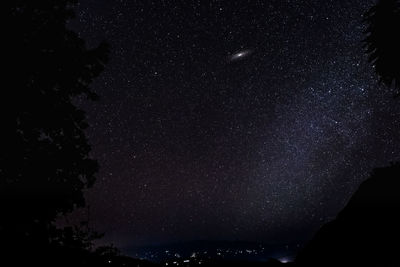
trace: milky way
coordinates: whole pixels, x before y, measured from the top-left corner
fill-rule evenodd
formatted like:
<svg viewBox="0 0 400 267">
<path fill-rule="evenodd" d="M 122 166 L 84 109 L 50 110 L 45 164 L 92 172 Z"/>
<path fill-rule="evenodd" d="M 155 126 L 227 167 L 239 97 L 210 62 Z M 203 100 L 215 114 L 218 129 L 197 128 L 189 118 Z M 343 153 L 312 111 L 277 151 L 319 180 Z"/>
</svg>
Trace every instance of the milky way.
<svg viewBox="0 0 400 267">
<path fill-rule="evenodd" d="M 385 165 L 399 156 L 399 107 L 389 93 L 378 85 L 372 69 L 366 61 L 362 46 L 363 32 L 362 15 L 374 1 L 293 1 L 289 0 L 253 1 L 128 1 L 84 0 L 77 8 L 77 19 L 70 24 L 92 47 L 105 38 L 112 46 L 111 60 L 104 73 L 92 87 L 102 97 L 98 103 L 81 103 L 87 113 L 90 125 L 87 133 L 93 148 L 92 156 L 97 158 L 101 167 L 94 187 L 87 194 L 92 226 L 106 233 L 105 239 L 120 247 L 200 239 L 232 239 L 277 243 L 303 243 L 323 224 L 335 216 L 373 167 Z"/>
</svg>

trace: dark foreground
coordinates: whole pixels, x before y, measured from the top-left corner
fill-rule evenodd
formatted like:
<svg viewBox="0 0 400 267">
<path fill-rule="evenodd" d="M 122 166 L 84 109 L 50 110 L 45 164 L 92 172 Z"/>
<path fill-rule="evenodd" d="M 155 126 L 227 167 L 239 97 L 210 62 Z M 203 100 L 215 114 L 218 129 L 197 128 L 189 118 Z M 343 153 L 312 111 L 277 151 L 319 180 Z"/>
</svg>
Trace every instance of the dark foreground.
<svg viewBox="0 0 400 267">
<path fill-rule="evenodd" d="M 233 261 L 218 259 L 205 259 L 199 258 L 175 260 L 159 263 L 154 263 L 119 255 L 118 251 L 111 247 L 94 250 L 80 247 L 72 242 L 61 245 L 46 247 L 39 247 L 34 244 L 6 244 L 2 243 L 4 256 L 1 257 L 11 263 L 7 266 L 30 266 L 40 263 L 45 266 L 143 266 L 255 266 L 351 266 L 391 267 L 400 266 L 399 253 L 400 249 L 399 238 L 400 218 L 397 214 L 400 210 L 400 164 L 396 163 L 388 167 L 375 169 L 369 179 L 362 183 L 347 205 L 338 215 L 336 219 L 323 226 L 314 237 L 297 256 L 295 261 L 291 263 L 284 263 L 271 259 L 266 262 Z M 9 241 L 12 236 L 8 236 Z"/>
</svg>

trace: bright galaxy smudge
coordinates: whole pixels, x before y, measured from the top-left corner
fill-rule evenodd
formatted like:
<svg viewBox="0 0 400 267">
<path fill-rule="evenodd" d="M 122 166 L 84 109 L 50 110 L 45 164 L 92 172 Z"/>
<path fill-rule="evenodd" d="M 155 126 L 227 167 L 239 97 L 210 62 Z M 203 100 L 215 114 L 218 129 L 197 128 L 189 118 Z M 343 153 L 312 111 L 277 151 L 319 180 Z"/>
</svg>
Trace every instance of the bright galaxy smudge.
<svg viewBox="0 0 400 267">
<path fill-rule="evenodd" d="M 243 59 L 250 55 L 252 52 L 252 50 L 244 50 L 239 52 L 238 52 L 230 56 L 230 61 L 235 61 Z"/>
</svg>

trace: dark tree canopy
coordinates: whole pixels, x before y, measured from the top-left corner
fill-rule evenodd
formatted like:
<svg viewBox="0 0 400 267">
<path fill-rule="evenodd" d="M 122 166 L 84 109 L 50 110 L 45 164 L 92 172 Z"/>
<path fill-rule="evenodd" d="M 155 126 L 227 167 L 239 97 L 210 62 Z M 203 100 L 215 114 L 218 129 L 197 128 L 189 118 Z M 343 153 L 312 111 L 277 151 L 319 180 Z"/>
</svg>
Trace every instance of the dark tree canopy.
<svg viewBox="0 0 400 267">
<path fill-rule="evenodd" d="M 373 65 L 382 82 L 388 86 L 394 86 L 398 91 L 400 88 L 400 0 L 379 0 L 377 4 L 368 11 L 365 19 L 368 25 L 367 32 L 367 36 L 365 40 L 365 45 L 369 56 L 369 60 Z"/>
<path fill-rule="evenodd" d="M 8 235 L 11 239 L 26 238 L 35 239 L 35 235 L 44 242 L 49 242 L 48 229 L 57 215 L 67 213 L 84 204 L 83 190 L 91 186 L 95 179 L 94 175 L 98 167 L 96 161 L 89 158 L 90 147 L 83 131 L 88 126 L 84 112 L 73 104 L 73 98 L 84 95 L 91 99 L 96 99 L 96 95 L 91 90 L 89 85 L 102 71 L 107 60 L 107 45 L 101 43 L 97 48 L 88 49 L 83 41 L 77 34 L 66 27 L 66 21 L 73 16 L 72 5 L 76 1 L 66 0 L 48 0 L 36 1 L 13 1 L 8 7 L 10 29 L 6 38 L 9 48 L 6 52 L 11 59 L 8 63 L 6 79 L 10 81 L 7 87 L 2 88 L 1 96 L 3 105 L 7 104 L 3 128 L 2 148 L 0 154 L 0 200 L 1 214 L 0 233 L 3 237 Z"/>
</svg>

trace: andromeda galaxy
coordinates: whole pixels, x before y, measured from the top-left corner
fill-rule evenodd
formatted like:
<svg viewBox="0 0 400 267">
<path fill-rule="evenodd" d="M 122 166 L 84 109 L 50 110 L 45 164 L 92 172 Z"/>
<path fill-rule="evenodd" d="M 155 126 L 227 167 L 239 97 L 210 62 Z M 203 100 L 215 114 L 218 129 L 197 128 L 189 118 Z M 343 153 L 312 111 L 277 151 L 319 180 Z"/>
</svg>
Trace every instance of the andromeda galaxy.
<svg viewBox="0 0 400 267">
<path fill-rule="evenodd" d="M 251 54 L 253 52 L 250 50 L 245 50 L 238 52 L 230 56 L 229 59 L 231 61 L 235 61 L 243 59 Z"/>
</svg>

